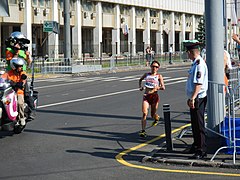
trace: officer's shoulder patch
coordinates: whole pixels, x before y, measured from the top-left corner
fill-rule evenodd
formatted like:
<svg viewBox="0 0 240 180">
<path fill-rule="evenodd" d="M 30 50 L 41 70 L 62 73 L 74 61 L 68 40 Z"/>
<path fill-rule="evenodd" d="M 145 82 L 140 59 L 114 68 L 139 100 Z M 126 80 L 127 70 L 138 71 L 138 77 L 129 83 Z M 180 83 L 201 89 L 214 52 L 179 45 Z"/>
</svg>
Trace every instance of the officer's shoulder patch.
<svg viewBox="0 0 240 180">
<path fill-rule="evenodd" d="M 201 79 L 201 72 L 199 70 L 196 75 L 198 80 L 200 77 Z"/>
<path fill-rule="evenodd" d="M 200 63 L 200 59 L 197 59 L 196 62 L 197 65 L 201 64 Z"/>
</svg>

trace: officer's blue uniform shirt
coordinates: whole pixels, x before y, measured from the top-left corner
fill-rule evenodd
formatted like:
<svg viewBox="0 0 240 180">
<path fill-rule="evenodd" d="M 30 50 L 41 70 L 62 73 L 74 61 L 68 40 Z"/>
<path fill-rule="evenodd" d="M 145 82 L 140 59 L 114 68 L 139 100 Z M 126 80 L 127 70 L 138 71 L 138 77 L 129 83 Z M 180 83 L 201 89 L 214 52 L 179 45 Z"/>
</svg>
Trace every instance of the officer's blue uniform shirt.
<svg viewBox="0 0 240 180">
<path fill-rule="evenodd" d="M 186 90 L 188 98 L 191 98 L 194 91 L 195 85 L 196 84 L 202 84 L 201 89 L 198 94 L 198 98 L 203 98 L 207 95 L 208 83 L 208 71 L 207 66 L 205 62 L 200 55 L 193 61 L 193 63 L 189 71 L 188 72 L 188 78 L 186 86 Z"/>
</svg>

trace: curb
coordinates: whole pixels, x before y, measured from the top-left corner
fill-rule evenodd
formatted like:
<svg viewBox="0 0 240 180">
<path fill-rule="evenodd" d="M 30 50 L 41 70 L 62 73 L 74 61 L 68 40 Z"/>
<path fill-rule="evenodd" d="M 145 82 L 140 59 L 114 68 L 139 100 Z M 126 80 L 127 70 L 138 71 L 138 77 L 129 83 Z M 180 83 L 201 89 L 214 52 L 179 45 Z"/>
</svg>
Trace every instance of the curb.
<svg viewBox="0 0 240 180">
<path fill-rule="evenodd" d="M 208 161 L 200 160 L 186 160 L 174 159 L 160 158 L 156 158 L 149 156 L 145 156 L 142 160 L 143 163 L 148 162 L 156 163 L 160 163 L 168 165 L 170 164 L 181 165 L 189 166 L 200 167 L 212 167 L 225 168 L 236 169 L 240 169 L 240 164 L 233 164 L 221 162 Z"/>
</svg>

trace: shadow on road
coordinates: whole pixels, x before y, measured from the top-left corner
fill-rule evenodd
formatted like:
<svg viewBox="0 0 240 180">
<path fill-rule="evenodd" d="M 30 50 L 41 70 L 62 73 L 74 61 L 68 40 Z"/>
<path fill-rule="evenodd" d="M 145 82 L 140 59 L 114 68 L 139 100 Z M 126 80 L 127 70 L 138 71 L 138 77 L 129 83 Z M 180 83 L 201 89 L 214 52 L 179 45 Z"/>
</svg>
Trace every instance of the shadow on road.
<svg viewBox="0 0 240 180">
<path fill-rule="evenodd" d="M 75 112 L 68 111 L 52 110 L 47 110 L 39 109 L 41 110 L 36 110 L 41 113 L 58 114 L 70 115 L 73 116 L 73 115 L 78 116 L 94 117 L 109 118 L 113 118 L 129 120 L 139 120 L 142 118 L 139 116 L 132 116 L 120 115 L 102 114 L 93 113 Z M 190 114 L 187 112 L 183 112 L 171 111 L 174 116 L 171 118 L 171 122 L 176 123 L 182 123 L 184 124 L 189 123 L 189 120 L 182 120 L 176 119 L 183 115 Z"/>
</svg>

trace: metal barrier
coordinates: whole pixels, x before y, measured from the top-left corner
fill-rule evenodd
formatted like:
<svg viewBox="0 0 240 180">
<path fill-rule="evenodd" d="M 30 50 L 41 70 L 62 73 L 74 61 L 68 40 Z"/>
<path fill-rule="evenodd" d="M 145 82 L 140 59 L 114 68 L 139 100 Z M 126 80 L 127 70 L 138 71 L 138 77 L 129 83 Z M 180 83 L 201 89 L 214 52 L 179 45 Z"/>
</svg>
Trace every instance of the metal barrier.
<svg viewBox="0 0 240 180">
<path fill-rule="evenodd" d="M 72 59 L 67 59 L 61 58 L 57 59 L 51 58 L 33 58 L 34 64 L 34 69 L 35 73 L 47 74 L 48 73 L 71 73 L 72 71 Z"/>
<path fill-rule="evenodd" d="M 137 66 L 145 66 L 146 64 L 145 53 L 138 53 L 134 55 L 129 53 L 124 53 L 122 54 L 117 54 L 110 56 L 99 57 L 97 58 L 89 55 L 89 56 L 86 55 L 82 58 L 77 59 L 73 58 L 68 59 L 64 58 L 48 58 L 48 56 L 44 57 L 33 57 L 34 65 L 34 72 L 42 74 L 61 73 L 74 73 L 79 70 L 88 71 L 93 71 L 101 69 L 106 70 L 110 70 L 118 67 Z M 163 54 L 155 54 L 152 58 L 152 60 L 156 60 L 160 62 L 160 64 L 164 66 L 164 65 L 169 64 L 168 55 L 167 53 Z M 174 63 L 183 63 L 186 61 L 181 58 L 181 52 L 175 52 L 172 59 Z M 4 69 L 6 66 L 6 62 L 3 58 L 0 62 L 0 68 Z M 27 72 L 31 74 L 32 69 L 28 69 Z"/>
<path fill-rule="evenodd" d="M 224 113 L 224 117 L 229 117 L 225 119 L 228 121 L 226 123 L 224 119 L 216 119 L 216 123 L 218 127 L 215 131 L 208 128 L 205 128 L 208 130 L 222 137 L 227 141 L 230 142 L 225 146 L 223 146 L 218 149 L 217 150 L 213 156 L 210 161 L 213 161 L 216 156 L 221 150 L 226 149 L 233 149 L 233 164 L 237 163 L 236 162 L 236 148 L 240 148 L 240 146 L 237 146 L 236 141 L 239 141 L 240 139 L 236 137 L 236 128 L 235 124 L 236 120 L 235 115 L 235 111 L 237 110 L 236 106 L 236 102 L 235 98 L 236 90 L 239 90 L 239 85 L 232 89 L 231 84 L 228 88 L 225 84 L 221 84 L 213 82 L 208 82 L 212 85 L 209 86 L 216 89 L 218 89 L 218 93 L 222 93 L 222 91 L 225 91 L 225 98 L 223 95 L 223 99 L 219 99 L 219 102 L 215 102 L 220 106 L 217 108 L 224 108 L 222 112 Z M 224 101 L 226 102 L 226 106 L 221 106 L 221 105 Z M 227 128 L 228 125 L 228 130 Z"/>
<path fill-rule="evenodd" d="M 229 86 L 234 87 L 232 88 L 237 87 L 238 87 L 240 83 L 239 68 L 237 67 L 233 67 L 233 68 L 229 70 L 229 75 L 230 77 L 229 82 Z M 239 89 L 235 89 L 234 91 L 235 101 L 239 101 L 240 97 L 240 93 Z"/>
<path fill-rule="evenodd" d="M 97 66 L 101 66 L 102 69 L 108 69 L 110 70 L 116 67 L 127 66 L 146 66 L 146 59 L 145 55 L 143 50 L 143 52 L 137 52 L 133 54 L 128 52 L 124 52 L 120 54 L 114 54 L 110 56 L 103 53 L 101 57 L 94 56 L 90 53 L 84 53 L 82 58 L 73 58 L 67 59 L 63 58 L 63 54 L 59 54 L 59 57 L 62 57 L 62 58 L 48 58 L 48 56 L 42 57 L 33 57 L 34 63 L 34 72 L 43 74 L 52 73 L 74 73 L 73 68 L 76 65 Z M 156 53 L 152 56 L 152 60 L 157 60 L 163 65 L 169 64 L 169 57 L 168 53 Z M 183 63 L 188 61 L 181 55 L 185 52 L 178 51 L 180 52 L 174 52 L 172 59 L 174 63 Z M 0 68 L 4 69 L 6 67 L 6 63 L 3 58 L 0 62 Z M 88 69 L 91 71 L 99 68 L 93 68 Z M 30 68 L 27 73 L 31 72 Z"/>
</svg>

